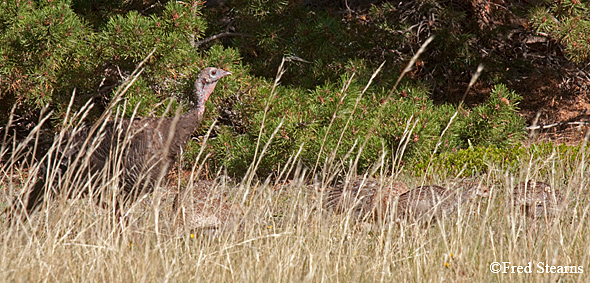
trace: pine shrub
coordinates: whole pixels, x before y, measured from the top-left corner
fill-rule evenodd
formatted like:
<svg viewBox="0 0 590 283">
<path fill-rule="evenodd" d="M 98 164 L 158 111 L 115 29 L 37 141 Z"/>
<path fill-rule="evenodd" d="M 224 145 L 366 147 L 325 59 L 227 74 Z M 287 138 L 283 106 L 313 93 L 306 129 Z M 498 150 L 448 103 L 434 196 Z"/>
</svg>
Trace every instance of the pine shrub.
<svg viewBox="0 0 590 283">
<path fill-rule="evenodd" d="M 590 58 L 590 7 L 586 1 L 572 0 L 566 0 L 562 1 L 545 1 L 551 4 L 534 8 L 531 13 L 531 20 L 533 25 L 538 31 L 546 33 L 555 38 L 561 43 L 565 45 L 565 51 L 569 59 L 575 62 L 587 62 Z"/>
</svg>

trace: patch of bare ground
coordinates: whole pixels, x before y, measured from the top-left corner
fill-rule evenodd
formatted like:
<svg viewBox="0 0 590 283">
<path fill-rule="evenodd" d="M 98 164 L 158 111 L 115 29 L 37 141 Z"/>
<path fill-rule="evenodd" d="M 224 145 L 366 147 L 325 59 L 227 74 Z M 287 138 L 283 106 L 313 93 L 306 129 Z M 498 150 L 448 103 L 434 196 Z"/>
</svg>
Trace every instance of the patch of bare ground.
<svg viewBox="0 0 590 283">
<path fill-rule="evenodd" d="M 527 120 L 530 127 L 535 127 L 535 132 L 532 136 L 532 142 L 547 141 L 552 141 L 557 143 L 576 144 L 583 140 L 589 130 L 590 116 L 590 78 L 584 69 L 570 65 L 556 70 L 534 73 L 523 79 L 516 90 L 524 96 L 520 105 L 521 113 Z"/>
</svg>

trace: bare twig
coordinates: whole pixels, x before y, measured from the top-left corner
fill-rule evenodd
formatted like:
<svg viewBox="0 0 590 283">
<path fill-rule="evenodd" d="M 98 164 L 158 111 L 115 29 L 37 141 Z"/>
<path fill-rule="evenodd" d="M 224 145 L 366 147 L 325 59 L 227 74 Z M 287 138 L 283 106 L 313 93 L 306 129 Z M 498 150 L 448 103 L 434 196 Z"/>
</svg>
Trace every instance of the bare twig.
<svg viewBox="0 0 590 283">
<path fill-rule="evenodd" d="M 254 37 L 251 35 L 242 33 L 228 32 L 222 32 L 224 33 L 217 34 L 199 41 L 195 42 L 194 45 L 195 48 L 198 48 L 199 46 L 214 40 L 224 37 L 232 36 L 249 37 Z"/>
<path fill-rule="evenodd" d="M 535 125 L 526 127 L 526 130 L 540 130 L 547 129 L 555 127 L 563 126 L 568 125 L 585 125 L 590 124 L 590 122 L 578 121 L 574 121 L 576 122 L 560 122 L 547 125 Z"/>
</svg>

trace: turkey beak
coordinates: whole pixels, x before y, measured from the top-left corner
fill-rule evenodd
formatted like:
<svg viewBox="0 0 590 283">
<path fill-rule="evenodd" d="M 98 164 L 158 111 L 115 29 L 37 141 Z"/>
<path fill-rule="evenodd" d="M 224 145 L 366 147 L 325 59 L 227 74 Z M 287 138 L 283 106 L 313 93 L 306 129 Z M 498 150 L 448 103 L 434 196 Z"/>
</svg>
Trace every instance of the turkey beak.
<svg viewBox="0 0 590 283">
<path fill-rule="evenodd" d="M 219 78 L 222 78 L 227 76 L 232 75 L 232 73 L 228 71 L 224 70 L 220 70 L 223 72 L 219 75 Z"/>
</svg>

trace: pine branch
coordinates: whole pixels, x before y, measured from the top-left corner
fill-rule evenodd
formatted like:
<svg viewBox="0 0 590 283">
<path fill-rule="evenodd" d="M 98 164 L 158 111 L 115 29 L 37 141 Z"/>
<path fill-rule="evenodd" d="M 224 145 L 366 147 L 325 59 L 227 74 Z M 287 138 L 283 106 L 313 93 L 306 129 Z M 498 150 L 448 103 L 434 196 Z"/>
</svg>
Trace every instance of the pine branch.
<svg viewBox="0 0 590 283">
<path fill-rule="evenodd" d="M 547 125 L 540 125 L 530 126 L 526 127 L 526 130 L 538 130 L 538 129 L 542 130 L 551 128 L 556 127 L 568 125 L 585 125 L 590 124 L 590 122 L 578 121 L 574 121 L 576 122 L 560 122 Z"/>
<path fill-rule="evenodd" d="M 225 32 L 218 34 L 204 39 L 194 43 L 193 47 L 198 48 L 199 46 L 214 40 L 224 37 L 232 36 L 249 37 L 254 37 L 251 35 L 242 33 L 229 32 Z"/>
</svg>

